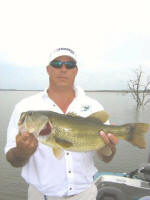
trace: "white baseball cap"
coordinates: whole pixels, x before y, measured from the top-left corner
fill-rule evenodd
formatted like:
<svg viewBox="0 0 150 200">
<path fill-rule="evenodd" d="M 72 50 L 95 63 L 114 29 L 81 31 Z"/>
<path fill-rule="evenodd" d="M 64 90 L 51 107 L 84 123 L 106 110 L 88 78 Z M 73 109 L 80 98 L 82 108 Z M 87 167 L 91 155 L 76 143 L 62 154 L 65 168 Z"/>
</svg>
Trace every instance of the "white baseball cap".
<svg viewBox="0 0 150 200">
<path fill-rule="evenodd" d="M 68 48 L 58 48 L 56 49 L 51 53 L 49 58 L 49 62 L 53 61 L 54 59 L 60 56 L 67 56 L 72 57 L 77 63 L 77 58 L 76 54 L 72 49 Z"/>
</svg>

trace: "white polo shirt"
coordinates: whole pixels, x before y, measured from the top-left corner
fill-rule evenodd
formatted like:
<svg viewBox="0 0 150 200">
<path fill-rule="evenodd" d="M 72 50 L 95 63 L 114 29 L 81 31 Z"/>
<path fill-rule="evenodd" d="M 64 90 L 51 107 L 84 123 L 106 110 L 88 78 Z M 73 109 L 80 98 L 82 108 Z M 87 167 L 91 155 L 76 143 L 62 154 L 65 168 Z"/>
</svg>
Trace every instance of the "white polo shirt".
<svg viewBox="0 0 150 200">
<path fill-rule="evenodd" d="M 34 185 L 39 191 L 48 196 L 56 196 L 60 197 L 64 196 L 68 196 L 80 193 L 90 187 L 93 182 L 93 176 L 97 171 L 94 165 L 93 158 L 94 152 L 73 152 L 65 151 L 63 158 L 59 160 L 54 156 L 51 147 L 45 145 L 40 142 L 36 151 L 30 158 L 28 162 L 22 169 L 22 176 L 28 184 Z M 11 117 L 8 127 L 7 134 L 7 143 L 5 147 L 5 154 L 10 149 L 16 146 L 16 136 L 18 132 L 18 128 L 17 124 L 21 113 L 25 111 L 32 110 L 48 110 L 60 113 L 63 113 L 61 109 L 48 97 L 47 90 L 44 91 L 32 96 L 25 99 L 20 102 L 16 105 Z M 103 107 L 95 100 L 87 96 L 84 92 L 80 87 L 75 87 L 75 97 L 73 101 L 68 108 L 66 114 L 72 112 L 73 112 L 81 116 L 86 117 L 93 113 L 98 111 L 103 110 Z"/>
</svg>

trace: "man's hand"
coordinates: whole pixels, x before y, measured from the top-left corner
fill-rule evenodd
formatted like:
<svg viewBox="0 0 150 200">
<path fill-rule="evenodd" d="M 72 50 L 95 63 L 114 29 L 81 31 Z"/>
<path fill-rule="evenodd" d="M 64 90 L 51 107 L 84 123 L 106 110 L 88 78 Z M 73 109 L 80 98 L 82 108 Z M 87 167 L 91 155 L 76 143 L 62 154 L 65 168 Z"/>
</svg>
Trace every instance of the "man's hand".
<svg viewBox="0 0 150 200">
<path fill-rule="evenodd" d="M 105 134 L 104 131 L 100 131 L 100 135 L 106 145 L 110 148 L 112 152 L 116 149 L 116 145 L 118 142 L 118 138 L 112 134 L 111 133 Z"/>
<path fill-rule="evenodd" d="M 15 167 L 21 167 L 25 165 L 28 161 L 30 157 L 36 150 L 38 145 L 38 141 L 37 140 L 34 136 L 35 135 L 25 132 L 21 135 L 20 136 L 20 132 L 16 137 L 16 147 L 9 150 L 7 153 L 6 157 L 8 161 L 9 162 Z"/>
<path fill-rule="evenodd" d="M 36 150 L 38 145 L 38 141 L 37 140 L 34 136 L 34 135 L 27 132 L 24 132 L 21 136 L 19 133 L 16 137 L 16 152 L 18 157 L 27 158 L 29 158 Z"/>
<path fill-rule="evenodd" d="M 118 142 L 117 136 L 116 138 L 113 134 L 109 133 L 107 135 L 104 131 L 100 131 L 100 136 L 103 140 L 106 145 L 98 151 L 98 154 L 100 158 L 101 159 L 105 162 L 107 162 L 111 161 L 116 152 L 116 145 Z"/>
</svg>

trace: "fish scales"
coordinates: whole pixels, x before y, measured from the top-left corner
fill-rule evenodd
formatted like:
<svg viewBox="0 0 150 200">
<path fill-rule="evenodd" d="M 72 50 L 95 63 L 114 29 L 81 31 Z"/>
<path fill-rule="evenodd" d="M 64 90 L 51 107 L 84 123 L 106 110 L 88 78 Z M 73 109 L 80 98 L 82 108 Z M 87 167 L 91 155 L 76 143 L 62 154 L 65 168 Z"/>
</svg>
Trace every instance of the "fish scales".
<svg viewBox="0 0 150 200">
<path fill-rule="evenodd" d="M 68 150 L 81 151 L 86 151 L 98 149 L 100 145 L 103 145 L 104 143 L 101 139 L 99 135 L 99 132 L 102 128 L 102 123 L 99 121 L 91 119 L 82 118 L 69 116 L 65 115 L 66 116 L 60 116 L 59 120 L 56 123 L 55 121 L 55 126 L 59 127 L 60 131 L 57 131 L 63 134 L 60 134 L 60 135 L 56 133 L 56 136 L 66 140 L 73 143 L 73 146 L 69 147 L 68 146 Z M 79 129 L 76 127 L 80 127 Z"/>
</svg>

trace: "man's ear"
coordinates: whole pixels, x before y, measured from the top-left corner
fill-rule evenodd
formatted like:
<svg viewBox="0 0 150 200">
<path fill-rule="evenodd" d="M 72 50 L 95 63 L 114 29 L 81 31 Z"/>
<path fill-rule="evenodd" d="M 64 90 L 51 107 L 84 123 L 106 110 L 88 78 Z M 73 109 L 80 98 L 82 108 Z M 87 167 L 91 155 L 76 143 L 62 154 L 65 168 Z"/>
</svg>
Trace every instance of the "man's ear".
<svg viewBox="0 0 150 200">
<path fill-rule="evenodd" d="M 76 69 L 76 76 L 78 72 L 78 66 Z"/>
<path fill-rule="evenodd" d="M 50 66 L 48 65 L 46 68 L 48 75 L 50 71 Z"/>
</svg>

